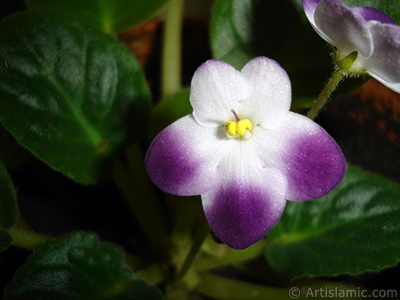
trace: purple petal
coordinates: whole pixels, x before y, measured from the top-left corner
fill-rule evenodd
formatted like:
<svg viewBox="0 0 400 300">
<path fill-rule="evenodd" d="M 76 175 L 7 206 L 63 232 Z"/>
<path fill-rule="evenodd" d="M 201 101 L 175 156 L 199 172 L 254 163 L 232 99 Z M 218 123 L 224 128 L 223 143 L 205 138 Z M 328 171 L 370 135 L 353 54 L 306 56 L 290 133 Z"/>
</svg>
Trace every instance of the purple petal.
<svg viewBox="0 0 400 300">
<path fill-rule="evenodd" d="M 283 158 L 283 172 L 286 174 L 288 182 L 288 200 L 301 201 L 315 199 L 319 198 L 327 194 L 337 186 L 343 178 L 346 167 L 345 159 L 339 147 L 323 128 L 314 123 L 312 130 L 308 130 L 301 134 L 296 135 L 288 140 L 288 148 Z M 303 122 L 308 123 L 313 121 L 299 115 L 300 117 L 304 118 Z"/>
<path fill-rule="evenodd" d="M 361 7 L 355 7 L 349 8 L 353 11 L 361 15 L 366 21 L 370 21 L 372 20 L 388 24 L 396 24 L 396 22 L 389 16 L 383 12 L 377 9 L 370 7 L 363 7 L 359 6 Z"/>
<path fill-rule="evenodd" d="M 216 142 L 217 137 L 213 128 L 206 128 L 198 124 L 191 114 L 175 122 L 161 132 L 154 140 L 150 146 L 146 155 L 145 162 L 148 174 L 154 183 L 163 190 L 170 193 L 180 195 L 198 195 L 210 190 L 218 183 L 219 177 L 216 170 L 218 158 L 214 153 L 216 145 L 222 146 Z"/>
<path fill-rule="evenodd" d="M 283 212 L 286 202 L 286 180 L 280 172 L 274 169 L 264 169 L 265 174 L 262 178 L 262 184 L 260 180 L 251 182 L 245 180 L 233 181 L 222 184 L 214 190 L 201 196 L 206 216 L 215 234 L 225 243 L 229 246 L 235 249 L 243 249 L 248 247 L 263 238 L 268 231 L 277 223 Z"/>
<path fill-rule="evenodd" d="M 266 167 L 275 167 L 281 171 L 286 177 L 288 182 L 288 200 L 301 201 L 315 199 L 319 198 L 329 193 L 341 180 L 344 175 L 346 166 L 344 157 L 340 149 L 333 139 L 327 134 L 323 128 L 305 116 L 292 112 L 288 112 L 287 116 L 283 119 L 279 128 L 272 130 L 260 130 L 254 133 L 253 138 L 259 145 L 259 155 Z"/>
</svg>

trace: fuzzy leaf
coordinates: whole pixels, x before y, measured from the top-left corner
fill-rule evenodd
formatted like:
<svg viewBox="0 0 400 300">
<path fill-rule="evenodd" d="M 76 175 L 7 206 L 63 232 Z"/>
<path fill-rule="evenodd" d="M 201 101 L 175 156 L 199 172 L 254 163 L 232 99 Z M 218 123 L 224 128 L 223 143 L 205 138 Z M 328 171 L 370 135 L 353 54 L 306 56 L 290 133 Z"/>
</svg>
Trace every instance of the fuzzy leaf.
<svg viewBox="0 0 400 300">
<path fill-rule="evenodd" d="M 30 256 L 26 263 L 17 271 L 14 277 L 5 290 L 4 299 L 9 300 L 26 299 L 37 300 L 42 299 L 85 300 L 112 300 L 116 299 L 137 300 L 162 300 L 163 298 L 160 292 L 154 287 L 141 280 L 132 280 L 132 273 L 124 264 L 123 260 L 124 256 L 123 251 L 120 247 L 106 242 L 100 242 L 96 235 L 89 233 L 75 232 L 46 243 L 42 248 Z"/>
<path fill-rule="evenodd" d="M 272 266 L 279 270 L 294 276 L 308 275 L 312 276 L 323 275 L 335 275 L 344 273 L 357 274 L 367 271 L 376 271 L 396 264 L 400 259 L 400 186 L 380 176 L 368 173 L 358 168 L 348 166 L 344 179 L 336 189 L 326 196 L 317 200 L 306 202 L 289 202 L 281 221 L 269 232 L 271 243 L 267 250 L 268 259 Z"/>
<path fill-rule="evenodd" d="M 0 23 L 0 103 L 0 119 L 5 127 L 12 133 L 21 144 L 55 169 L 75 180 L 85 184 L 95 183 L 108 174 L 109 159 L 111 154 L 119 149 L 124 143 L 141 138 L 145 130 L 141 130 L 147 118 L 150 105 L 149 93 L 142 70 L 133 56 L 121 45 L 111 37 L 96 28 L 51 10 L 33 10 L 11 16 Z M 135 115 L 135 130 L 128 130 L 128 117 Z"/>
<path fill-rule="evenodd" d="M 148 20 L 161 10 L 163 6 L 167 4 L 168 0 L 87 0 L 83 1 L 77 0 L 26 0 L 27 6 L 30 8 L 38 8 L 57 9 L 65 13 L 69 13 L 91 21 L 104 31 L 108 33 L 118 33 L 129 29 L 143 22 Z"/>
</svg>

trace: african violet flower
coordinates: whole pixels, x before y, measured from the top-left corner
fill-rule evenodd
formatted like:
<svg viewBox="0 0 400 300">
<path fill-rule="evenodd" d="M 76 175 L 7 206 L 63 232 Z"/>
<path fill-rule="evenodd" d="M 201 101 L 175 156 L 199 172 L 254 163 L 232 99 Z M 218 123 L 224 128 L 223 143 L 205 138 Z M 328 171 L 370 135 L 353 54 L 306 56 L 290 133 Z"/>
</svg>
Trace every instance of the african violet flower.
<svg viewBox="0 0 400 300">
<path fill-rule="evenodd" d="M 396 92 L 400 92 L 400 27 L 386 14 L 374 8 L 368 7 L 348 7 L 339 0 L 302 0 L 304 10 L 308 19 L 318 34 L 326 41 L 334 47 L 336 55 L 336 61 L 340 64 L 341 61 L 350 55 L 354 54 L 350 61 L 350 65 L 344 64 L 340 66 L 350 73 L 361 73 L 366 72 L 371 76 Z"/>
<path fill-rule="evenodd" d="M 250 61 L 240 72 L 227 63 L 217 60 L 210 60 L 205 63 L 195 72 L 191 85 L 190 101 L 193 108 L 193 113 L 178 120 L 162 131 L 155 139 L 149 148 L 146 158 L 146 166 L 150 177 L 155 184 L 166 192 L 179 195 L 201 195 L 204 211 L 214 233 L 227 245 L 236 249 L 243 249 L 260 240 L 277 222 L 282 214 L 287 200 L 300 201 L 322 197 L 334 188 L 342 179 L 345 169 L 345 161 L 340 149 L 331 137 L 318 125 L 306 117 L 289 111 L 291 100 L 291 85 L 287 74 L 276 62 L 263 56 Z"/>
</svg>

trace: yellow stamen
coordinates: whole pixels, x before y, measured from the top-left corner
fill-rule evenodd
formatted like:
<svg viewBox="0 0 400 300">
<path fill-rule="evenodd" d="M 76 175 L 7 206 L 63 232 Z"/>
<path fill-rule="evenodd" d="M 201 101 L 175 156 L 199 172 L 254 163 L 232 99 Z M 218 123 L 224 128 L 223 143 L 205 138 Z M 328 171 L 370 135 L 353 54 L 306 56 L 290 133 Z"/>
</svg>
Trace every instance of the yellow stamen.
<svg viewBox="0 0 400 300">
<path fill-rule="evenodd" d="M 246 134 L 246 131 L 250 131 L 252 128 L 252 124 L 248 119 L 242 120 L 238 119 L 240 120 L 236 123 L 236 122 L 231 120 L 226 123 L 225 128 L 228 134 L 233 137 L 233 136 L 237 135 L 246 137 L 249 134 Z"/>
<path fill-rule="evenodd" d="M 251 124 L 250 120 L 246 119 L 244 121 L 246 126 L 246 130 L 250 131 L 252 128 L 252 122 Z"/>
<path fill-rule="evenodd" d="M 231 120 L 227 122 L 225 126 L 226 131 L 227 131 L 230 136 L 235 136 L 236 134 L 236 122 L 235 122 Z"/>
<path fill-rule="evenodd" d="M 244 121 L 242 120 L 238 122 L 237 121 L 236 130 L 237 134 L 242 136 L 245 133 L 246 129 L 246 125 Z"/>
</svg>

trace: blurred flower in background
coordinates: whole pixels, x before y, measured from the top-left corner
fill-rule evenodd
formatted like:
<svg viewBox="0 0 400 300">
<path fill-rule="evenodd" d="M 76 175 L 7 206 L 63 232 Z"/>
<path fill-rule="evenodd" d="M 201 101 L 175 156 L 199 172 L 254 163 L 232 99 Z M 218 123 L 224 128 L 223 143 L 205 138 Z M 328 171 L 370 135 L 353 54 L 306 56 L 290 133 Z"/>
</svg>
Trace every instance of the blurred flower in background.
<svg viewBox="0 0 400 300">
<path fill-rule="evenodd" d="M 366 73 L 396 92 L 400 92 L 400 27 L 386 14 L 374 8 L 368 7 L 348 7 L 339 0 L 302 0 L 304 10 L 308 19 L 315 30 L 326 42 L 333 46 L 335 54 L 335 59 L 340 68 L 351 74 Z"/>
</svg>

